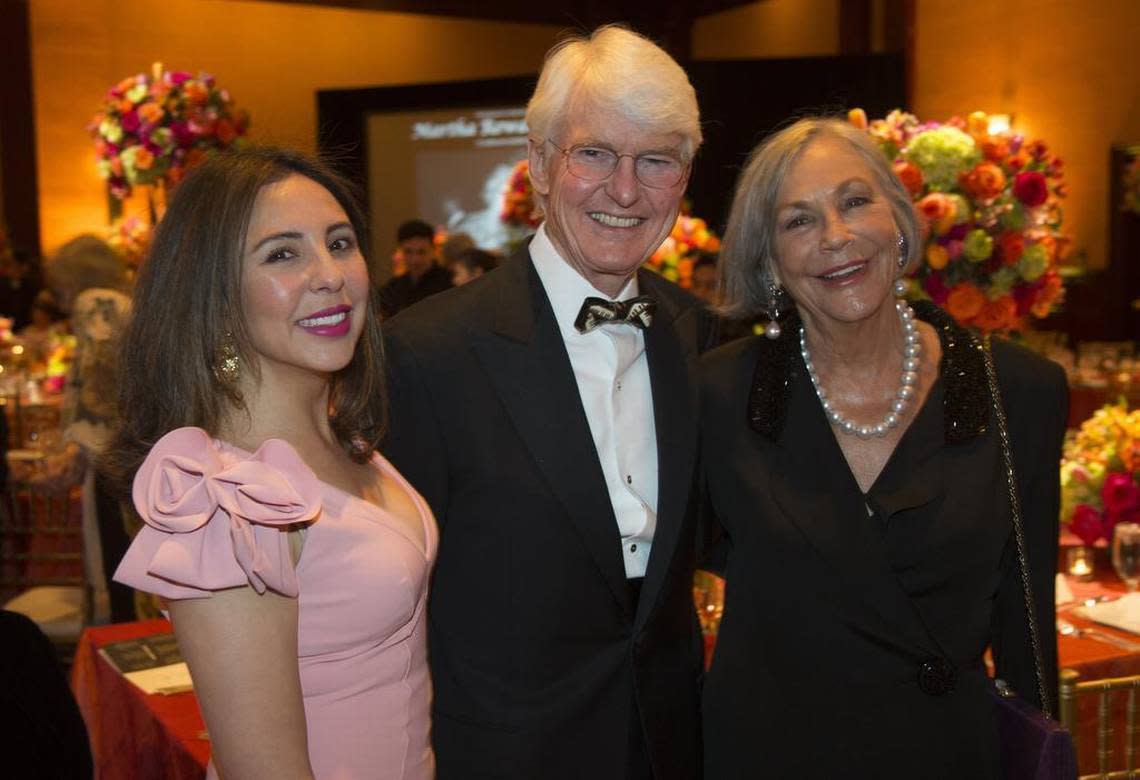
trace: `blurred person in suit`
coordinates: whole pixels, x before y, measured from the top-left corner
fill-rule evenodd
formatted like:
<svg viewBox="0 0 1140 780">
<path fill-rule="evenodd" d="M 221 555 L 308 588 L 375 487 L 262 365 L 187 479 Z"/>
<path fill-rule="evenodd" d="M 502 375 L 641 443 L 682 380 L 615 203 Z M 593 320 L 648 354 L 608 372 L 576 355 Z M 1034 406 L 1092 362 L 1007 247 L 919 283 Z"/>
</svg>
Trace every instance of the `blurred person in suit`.
<svg viewBox="0 0 1140 780">
<path fill-rule="evenodd" d="M 415 219 L 402 223 L 397 230 L 397 253 L 405 268 L 403 273 L 391 279 L 379 289 L 380 314 L 386 319 L 427 297 L 453 287 L 449 271 L 437 262 L 437 252 L 434 243 L 435 232 L 431 225 L 421 220 Z"/>
</svg>

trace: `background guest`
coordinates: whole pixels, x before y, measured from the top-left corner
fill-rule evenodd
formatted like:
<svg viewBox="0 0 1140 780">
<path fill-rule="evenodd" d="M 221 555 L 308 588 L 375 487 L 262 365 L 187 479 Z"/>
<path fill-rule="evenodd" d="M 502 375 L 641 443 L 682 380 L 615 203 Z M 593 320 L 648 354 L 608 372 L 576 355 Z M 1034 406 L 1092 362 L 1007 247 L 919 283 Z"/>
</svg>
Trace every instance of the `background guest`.
<svg viewBox="0 0 1140 780">
<path fill-rule="evenodd" d="M 690 286 L 690 292 L 710 306 L 716 306 L 718 302 L 719 278 L 717 263 L 717 255 L 703 252 L 698 255 L 693 264 Z"/>
<path fill-rule="evenodd" d="M 379 295 L 381 316 L 387 318 L 427 297 L 452 287 L 451 274 L 437 262 L 433 227 L 422 220 L 414 219 L 401 224 L 397 231 L 397 251 L 404 264 L 405 272 L 391 279 L 380 288 Z"/>
<path fill-rule="evenodd" d="M 107 465 L 125 491 L 133 479 L 133 502 L 144 522 L 115 578 L 167 599 L 177 641 L 189 666 L 213 749 L 208 777 L 431 779 L 432 773 L 424 606 L 436 535 L 429 509 L 397 472 L 374 451 L 385 415 L 381 340 L 367 272 L 364 217 L 345 184 L 319 163 L 293 152 L 252 149 L 210 158 L 181 182 L 157 231 L 139 280 L 133 316 L 125 341 L 119 431 Z"/>
<path fill-rule="evenodd" d="M 134 531 L 116 499 L 92 463 L 106 447 L 115 413 L 114 403 L 120 335 L 130 306 L 130 280 L 124 260 L 102 239 L 86 233 L 66 242 L 49 260 L 45 269 L 48 284 L 61 310 L 69 315 L 76 346 L 65 388 L 62 418 L 63 440 L 62 451 L 48 453 L 35 475 L 27 475 L 34 483 L 62 492 L 83 483 L 83 511 L 97 520 L 101 570 L 88 573 L 95 591 L 97 615 L 105 602 L 112 622 L 132 621 L 136 615 L 135 593 L 128 587 L 108 580 L 108 575 L 117 566 Z"/>
<path fill-rule="evenodd" d="M 494 269 L 499 263 L 499 257 L 493 253 L 473 247 L 459 254 L 450 267 L 451 271 L 453 284 L 458 287 L 471 281 Z"/>
<path fill-rule="evenodd" d="M 1040 696 L 1012 529 L 1007 475 L 983 353 L 974 337 L 931 303 L 911 308 L 897 296 L 897 282 L 921 253 L 921 233 L 910 197 L 868 135 L 839 120 L 804 119 L 771 137 L 754 152 L 739 181 L 721 254 L 728 311 L 746 316 L 793 307 L 766 336 L 737 341 L 708 354 L 701 363 L 703 461 L 712 509 L 724 529 L 725 610 L 703 700 L 706 777 L 724 780 L 757 776 L 831 778 L 1000 778 L 1001 767 L 991 683 L 982 656 L 991 646 L 997 674 L 1038 705 L 1053 702 L 1057 677 L 1053 601 L 1059 501 L 1058 465 L 1066 415 L 1066 380 L 1059 367 L 1015 345 L 995 341 L 993 354 L 1012 441 L 1043 660 L 1044 701 Z"/>
<path fill-rule="evenodd" d="M 10 777 L 31 778 L 92 778 L 93 766 L 86 728 L 59 662 L 57 652 L 49 639 L 32 620 L 21 614 L 0 609 L 0 705 L 4 713 L 5 724 L 3 736 L 5 771 Z"/>
<path fill-rule="evenodd" d="M 423 493 L 441 520 L 441 556 L 430 594 L 431 658 L 435 688 L 433 730 L 440 780 L 479 778 L 630 780 L 691 780 L 699 775 L 698 691 L 703 661 L 692 596 L 697 425 L 695 356 L 712 339 L 712 317 L 698 300 L 641 266 L 671 231 L 701 134 L 696 96 L 683 70 L 661 48 L 625 29 L 604 26 L 590 36 L 569 39 L 550 52 L 526 114 L 531 181 L 547 217 L 530 244 L 480 280 L 432 298 L 392 319 L 385 329 L 393 419 L 383 448 Z"/>
</svg>

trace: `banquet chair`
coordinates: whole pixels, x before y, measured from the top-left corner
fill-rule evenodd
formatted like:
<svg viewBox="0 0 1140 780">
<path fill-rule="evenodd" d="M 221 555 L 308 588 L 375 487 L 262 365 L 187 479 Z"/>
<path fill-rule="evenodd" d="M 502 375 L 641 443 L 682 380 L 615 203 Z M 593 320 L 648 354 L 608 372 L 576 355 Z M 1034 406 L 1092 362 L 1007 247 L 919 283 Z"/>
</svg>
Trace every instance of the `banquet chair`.
<svg viewBox="0 0 1140 780">
<path fill-rule="evenodd" d="M 1140 675 L 1080 681 L 1078 672 L 1071 669 L 1062 669 L 1060 675 L 1059 697 L 1061 722 L 1069 731 L 1079 756 L 1079 736 L 1078 699 L 1083 696 L 1097 696 L 1096 725 L 1096 749 L 1097 771 L 1089 774 L 1081 774 L 1078 780 L 1127 778 L 1140 777 L 1137 752 L 1137 736 L 1140 731 L 1138 697 L 1140 686 Z M 1123 711 L 1123 730 L 1120 740 L 1115 739 L 1112 705 L 1119 695 L 1125 697 Z M 1123 768 L 1111 769 L 1115 744 L 1123 742 Z"/>
<path fill-rule="evenodd" d="M 12 480 L 4 491 L 0 508 L 0 586 L 6 592 L 21 591 L 3 605 L 4 609 L 22 614 L 34 621 L 53 643 L 65 665 L 69 663 L 84 627 L 91 622 L 93 600 L 90 586 L 89 545 L 79 498 L 79 486 L 59 495 L 24 481 Z"/>
</svg>

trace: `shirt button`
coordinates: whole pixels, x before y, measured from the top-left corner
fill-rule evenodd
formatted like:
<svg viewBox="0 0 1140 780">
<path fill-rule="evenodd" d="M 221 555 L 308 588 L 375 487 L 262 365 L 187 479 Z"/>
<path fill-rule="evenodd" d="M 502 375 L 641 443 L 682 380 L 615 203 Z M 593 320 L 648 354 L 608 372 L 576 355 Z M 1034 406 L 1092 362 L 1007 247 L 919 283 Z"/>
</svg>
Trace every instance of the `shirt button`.
<svg viewBox="0 0 1140 780">
<path fill-rule="evenodd" d="M 632 479 L 631 475 L 628 475 L 626 476 L 627 484 L 632 484 Z"/>
<path fill-rule="evenodd" d="M 636 552 L 637 550 L 637 545 L 635 544 L 631 544 L 630 548 L 630 552 Z"/>
<path fill-rule="evenodd" d="M 622 388 L 622 385 L 620 381 L 616 383 L 616 388 L 619 392 Z"/>
</svg>

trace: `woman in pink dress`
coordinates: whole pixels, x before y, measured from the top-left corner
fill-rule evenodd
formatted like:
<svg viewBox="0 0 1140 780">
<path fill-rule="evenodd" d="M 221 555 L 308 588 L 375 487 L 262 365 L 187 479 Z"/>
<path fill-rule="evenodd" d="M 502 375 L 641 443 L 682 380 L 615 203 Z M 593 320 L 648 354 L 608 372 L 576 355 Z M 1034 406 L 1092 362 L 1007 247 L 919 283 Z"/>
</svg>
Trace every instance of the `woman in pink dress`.
<svg viewBox="0 0 1140 780">
<path fill-rule="evenodd" d="M 293 152 L 249 150 L 212 158 L 189 175 L 175 193 L 138 280 L 131 321 L 122 350 L 121 426 L 106 466 L 130 492 L 144 524 L 114 576 L 116 580 L 166 598 L 180 648 L 188 663 L 213 749 L 209 778 L 431 778 L 434 769 L 429 737 L 430 684 L 426 662 L 425 594 L 438 536 L 426 503 L 375 449 L 384 422 L 381 339 L 365 259 L 365 220 L 343 183 L 319 163 Z"/>
</svg>

